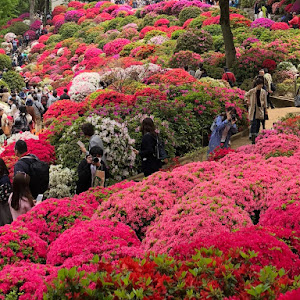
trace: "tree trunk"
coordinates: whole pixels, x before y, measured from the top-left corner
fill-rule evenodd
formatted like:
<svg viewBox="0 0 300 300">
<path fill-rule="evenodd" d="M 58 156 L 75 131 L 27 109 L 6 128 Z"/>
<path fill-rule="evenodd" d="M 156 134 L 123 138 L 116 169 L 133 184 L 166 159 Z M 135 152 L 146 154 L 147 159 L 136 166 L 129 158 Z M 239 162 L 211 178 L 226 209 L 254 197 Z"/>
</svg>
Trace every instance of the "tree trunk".
<svg viewBox="0 0 300 300">
<path fill-rule="evenodd" d="M 35 5 L 35 0 L 30 0 L 30 23 L 32 24 L 34 21 Z"/>
<path fill-rule="evenodd" d="M 219 0 L 220 10 L 220 15 L 221 13 L 220 19 L 220 23 L 222 30 L 225 47 L 226 65 L 229 69 L 233 64 L 236 58 L 236 51 L 234 45 L 233 39 L 233 35 L 231 31 L 230 22 L 229 1 L 227 0 Z"/>
</svg>

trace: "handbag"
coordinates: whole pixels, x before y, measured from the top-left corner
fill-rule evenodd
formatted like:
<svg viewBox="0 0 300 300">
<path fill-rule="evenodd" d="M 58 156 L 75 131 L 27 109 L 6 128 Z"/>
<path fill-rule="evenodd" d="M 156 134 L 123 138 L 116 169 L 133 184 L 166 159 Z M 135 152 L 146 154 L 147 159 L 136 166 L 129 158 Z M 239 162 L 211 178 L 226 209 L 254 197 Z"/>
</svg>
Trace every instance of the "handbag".
<svg viewBox="0 0 300 300">
<path fill-rule="evenodd" d="M 274 92 L 276 91 L 276 86 L 272 81 L 271 86 L 271 91 Z"/>
<path fill-rule="evenodd" d="M 297 92 L 294 98 L 295 107 L 300 107 L 300 98 L 299 91 L 300 87 L 297 91 Z"/>
</svg>

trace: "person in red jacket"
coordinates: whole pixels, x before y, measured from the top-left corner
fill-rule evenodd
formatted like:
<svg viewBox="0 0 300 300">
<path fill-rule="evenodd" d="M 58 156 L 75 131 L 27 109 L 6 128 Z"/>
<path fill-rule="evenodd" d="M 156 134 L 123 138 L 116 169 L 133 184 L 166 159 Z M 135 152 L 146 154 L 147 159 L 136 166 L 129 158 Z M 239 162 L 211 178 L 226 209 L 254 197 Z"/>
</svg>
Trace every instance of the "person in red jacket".
<svg viewBox="0 0 300 300">
<path fill-rule="evenodd" d="M 222 80 L 226 81 L 231 85 L 229 86 L 233 87 L 236 81 L 236 79 L 234 75 L 229 69 L 225 67 L 224 69 L 224 73 L 222 77 Z"/>
<path fill-rule="evenodd" d="M 293 16 L 292 20 L 291 20 L 288 22 L 291 27 L 295 28 L 293 29 L 299 28 L 299 18 L 296 14 L 296 12 L 293 12 L 292 16 Z"/>
</svg>

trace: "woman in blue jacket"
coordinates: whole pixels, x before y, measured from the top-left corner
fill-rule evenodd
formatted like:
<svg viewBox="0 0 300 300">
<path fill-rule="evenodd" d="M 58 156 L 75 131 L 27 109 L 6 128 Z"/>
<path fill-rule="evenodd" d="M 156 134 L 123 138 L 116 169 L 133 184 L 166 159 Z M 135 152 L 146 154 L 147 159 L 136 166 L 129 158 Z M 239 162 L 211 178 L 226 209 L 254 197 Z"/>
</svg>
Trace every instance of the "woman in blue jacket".
<svg viewBox="0 0 300 300">
<path fill-rule="evenodd" d="M 216 148 L 221 146 L 221 143 L 223 148 L 228 148 L 230 139 L 233 134 L 237 133 L 236 118 L 236 112 L 235 108 L 231 107 L 226 108 L 226 113 L 221 115 L 217 116 L 213 123 L 211 127 L 212 133 L 210 138 L 209 145 L 208 154 L 212 153 L 215 149 Z"/>
</svg>

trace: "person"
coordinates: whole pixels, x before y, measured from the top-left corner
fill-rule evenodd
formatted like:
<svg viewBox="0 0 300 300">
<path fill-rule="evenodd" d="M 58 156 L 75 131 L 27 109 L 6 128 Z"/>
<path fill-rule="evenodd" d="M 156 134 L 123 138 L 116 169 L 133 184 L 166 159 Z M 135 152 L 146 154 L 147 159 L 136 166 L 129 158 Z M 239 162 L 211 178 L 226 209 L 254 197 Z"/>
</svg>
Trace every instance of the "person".
<svg viewBox="0 0 300 300">
<path fill-rule="evenodd" d="M 295 29 L 299 28 L 299 18 L 296 13 L 297 12 L 293 12 L 292 14 L 292 18 L 289 22 L 288 20 L 288 24 L 291 25 L 289 26 Z"/>
<path fill-rule="evenodd" d="M 190 68 L 191 67 L 185 66 L 184 69 L 187 73 L 188 72 L 191 76 L 195 77 L 195 71 Z"/>
<path fill-rule="evenodd" d="M 84 123 L 81 128 L 84 135 L 84 136 L 88 138 L 89 140 L 88 151 L 84 146 L 80 147 L 81 151 L 85 154 L 88 155 L 92 147 L 97 146 L 101 148 L 102 149 L 104 149 L 103 143 L 100 137 L 100 136 L 95 134 L 95 130 L 94 126 L 90 123 Z"/>
<path fill-rule="evenodd" d="M 22 105 L 19 109 L 19 114 L 14 121 L 14 123 L 12 129 L 12 133 L 14 134 L 27 131 L 30 131 L 30 125 L 28 125 L 32 122 L 32 118 L 31 115 L 27 113 L 26 107 Z"/>
<path fill-rule="evenodd" d="M 36 94 L 37 97 L 39 102 L 41 103 L 41 100 L 43 95 L 41 89 L 38 89 L 38 90 Z"/>
<path fill-rule="evenodd" d="M 26 88 L 22 88 L 21 92 L 20 90 L 18 97 L 19 96 L 22 102 L 25 101 L 27 95 L 26 94 Z"/>
<path fill-rule="evenodd" d="M 9 172 L 5 163 L 1 157 L 0 159 L 0 226 L 4 226 L 5 224 L 9 224 L 13 221 L 8 202 L 10 194 L 11 194 L 11 183 L 9 177 Z"/>
<path fill-rule="evenodd" d="M 36 120 L 35 127 L 36 132 L 38 132 L 42 130 L 42 116 L 44 112 L 44 108 L 42 104 L 38 101 L 38 99 L 36 95 L 34 95 L 33 98 L 33 105 L 32 105 L 34 109 L 35 117 Z"/>
<path fill-rule="evenodd" d="M 8 88 L 4 87 L 3 90 L 2 97 L 1 101 L 5 103 L 8 103 L 8 99 L 10 98 L 10 94 L 8 90 Z"/>
<path fill-rule="evenodd" d="M 41 103 L 44 109 L 43 115 L 45 112 L 46 114 L 47 108 L 48 110 L 47 106 L 48 100 L 48 96 L 47 95 L 43 95 L 41 99 Z"/>
<path fill-rule="evenodd" d="M 81 162 L 78 167 L 78 180 L 76 189 L 76 193 L 79 194 L 88 190 L 89 188 L 94 186 L 96 173 L 97 169 L 105 172 L 105 178 L 108 178 L 108 171 L 105 164 L 102 159 L 103 155 L 103 149 L 97 146 L 95 146 L 91 148 L 89 155 L 87 155 L 85 159 L 81 161 Z"/>
<path fill-rule="evenodd" d="M 156 153 L 157 139 L 158 136 L 155 130 L 155 126 L 153 121 L 150 117 L 143 119 L 141 128 L 142 136 L 142 140 L 140 150 L 141 151 L 135 150 L 135 153 L 140 155 L 142 160 L 142 170 L 145 177 L 146 177 L 158 171 L 162 166 L 162 161 L 158 159 L 155 154 Z"/>
<path fill-rule="evenodd" d="M 25 37 L 25 42 L 26 48 L 27 48 L 29 44 L 30 38 L 28 33 L 27 32 L 25 36 L 24 39 Z"/>
<path fill-rule="evenodd" d="M 10 130 L 9 121 L 7 116 L 5 112 L 3 107 L 0 107 L 0 120 L 1 126 L 0 131 L 0 135 L 4 134 L 9 135 L 10 135 Z"/>
<path fill-rule="evenodd" d="M 206 77 L 207 77 L 207 73 L 205 69 L 203 68 L 203 64 L 201 63 L 200 62 L 199 67 L 196 71 L 195 76 L 196 79 L 200 79 Z"/>
<path fill-rule="evenodd" d="M 29 125 L 30 126 L 30 130 L 33 130 L 35 126 L 36 122 L 35 109 L 34 111 L 33 105 L 33 101 L 31 99 L 27 99 L 26 104 L 26 111 L 28 115 L 29 113 L 30 117 L 31 115 L 32 121 Z"/>
<path fill-rule="evenodd" d="M 245 94 L 245 99 L 247 99 L 249 110 L 248 109 L 249 115 L 249 119 L 251 122 L 251 126 L 250 130 L 252 142 L 252 144 L 255 144 L 255 140 L 258 134 L 260 129 L 260 125 L 265 118 L 265 114 L 267 111 L 267 92 L 263 89 L 264 85 L 264 81 L 263 78 L 257 78 L 256 82 L 256 86 Z"/>
<path fill-rule="evenodd" d="M 9 108 L 10 106 L 10 111 L 9 115 L 14 119 L 16 118 L 19 112 L 16 102 L 17 101 L 13 98 L 11 98 L 8 100 Z"/>
<path fill-rule="evenodd" d="M 4 85 L 1 85 L 0 90 L 0 94 L 3 94 L 4 89 Z"/>
<path fill-rule="evenodd" d="M 218 115 L 215 119 L 211 127 L 212 134 L 211 135 L 209 142 L 208 150 L 208 154 L 212 153 L 217 147 L 219 147 L 228 148 L 229 146 L 231 136 L 237 132 L 237 128 L 236 123 L 237 119 L 236 116 L 236 112 L 235 108 L 229 106 L 226 110 L 225 114 Z"/>
<path fill-rule="evenodd" d="M 259 1 L 256 1 L 254 5 L 254 19 L 255 21 L 258 17 L 259 9 Z"/>
<path fill-rule="evenodd" d="M 267 9 L 264 3 L 261 7 L 261 9 L 263 13 L 263 18 L 267 18 Z"/>
<path fill-rule="evenodd" d="M 231 87 L 233 87 L 236 81 L 236 79 L 233 73 L 226 67 L 224 69 L 224 73 L 222 77 L 222 80 L 227 81 Z"/>
<path fill-rule="evenodd" d="M 43 194 L 48 188 L 49 184 L 49 167 L 46 163 L 39 160 L 36 156 L 32 154 L 28 154 L 28 150 L 26 142 L 22 140 L 18 140 L 15 144 L 15 154 L 19 159 L 14 167 L 14 175 L 20 172 L 26 173 L 31 179 L 29 185 L 30 190 L 33 197 L 36 198 L 39 194 Z"/>
<path fill-rule="evenodd" d="M 274 93 L 273 92 L 272 87 L 273 82 L 272 77 L 267 68 L 265 68 L 264 71 L 264 81 L 266 86 L 266 90 L 268 94 L 267 95 L 267 104 L 268 108 L 271 107 L 271 109 L 274 109 L 275 107 L 272 102 L 270 98 L 270 94 Z"/>
<path fill-rule="evenodd" d="M 265 17 L 264 16 L 264 14 L 261 7 L 259 7 L 258 10 L 258 19 L 261 18 Z"/>
<path fill-rule="evenodd" d="M 50 93 L 49 98 L 47 104 L 47 109 L 54 103 L 58 100 L 59 100 L 59 97 L 57 96 L 57 92 L 55 89 L 52 94 L 52 96 Z"/>
<path fill-rule="evenodd" d="M 70 96 L 66 93 L 68 93 L 68 89 L 64 89 L 64 93 L 60 96 L 60 100 L 69 100 L 70 98 Z"/>
<path fill-rule="evenodd" d="M 14 176 L 13 183 L 12 193 L 10 194 L 9 199 L 8 201 L 13 221 L 15 221 L 19 216 L 24 214 L 31 210 L 34 206 L 34 199 L 30 191 L 29 185 L 30 183 L 30 177 L 27 173 L 19 172 Z"/>
</svg>

